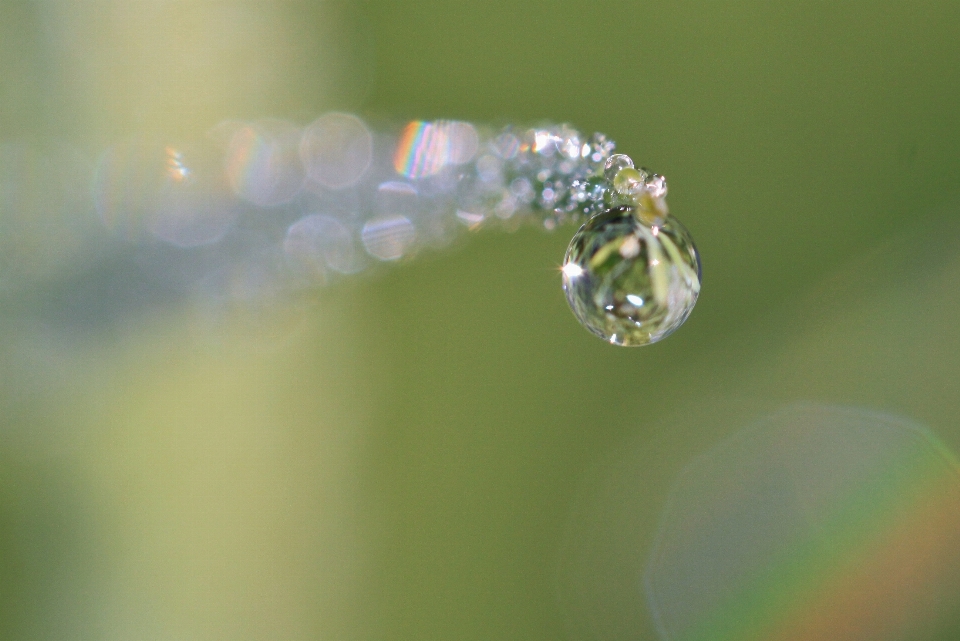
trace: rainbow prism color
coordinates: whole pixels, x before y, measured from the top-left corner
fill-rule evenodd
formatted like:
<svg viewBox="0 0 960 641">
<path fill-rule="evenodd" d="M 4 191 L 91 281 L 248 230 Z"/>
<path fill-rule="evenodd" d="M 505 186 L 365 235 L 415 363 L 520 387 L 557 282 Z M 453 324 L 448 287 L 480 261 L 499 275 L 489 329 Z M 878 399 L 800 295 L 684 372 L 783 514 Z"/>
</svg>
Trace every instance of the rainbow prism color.
<svg viewBox="0 0 960 641">
<path fill-rule="evenodd" d="M 410 178 L 420 178 L 436 174 L 448 160 L 449 139 L 443 122 L 434 123 L 421 121 L 411 121 L 401 131 L 393 159 L 393 166 L 397 173 Z"/>
<path fill-rule="evenodd" d="M 662 637 L 671 641 L 773 641 L 939 639 L 960 624 L 960 466 L 950 452 L 926 430 L 901 419 L 853 409 L 800 405 L 786 410 L 727 441 L 689 465 L 681 475 L 666 510 L 644 580 L 648 599 Z"/>
</svg>

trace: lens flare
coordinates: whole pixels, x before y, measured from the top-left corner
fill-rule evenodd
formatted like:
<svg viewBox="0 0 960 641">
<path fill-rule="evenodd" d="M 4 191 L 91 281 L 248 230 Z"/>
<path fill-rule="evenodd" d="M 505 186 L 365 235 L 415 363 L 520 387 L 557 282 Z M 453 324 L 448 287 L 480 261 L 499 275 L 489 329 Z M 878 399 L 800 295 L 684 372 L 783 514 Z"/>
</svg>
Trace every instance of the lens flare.
<svg viewBox="0 0 960 641">
<path fill-rule="evenodd" d="M 960 603 L 960 475 L 957 460 L 925 429 L 907 420 L 862 410 L 810 405 L 792 406 L 746 430 L 692 462 L 683 470 L 670 496 L 644 578 L 649 604 L 662 638 L 672 641 L 750 641 L 879 640 L 940 638 L 956 626 Z"/>
</svg>

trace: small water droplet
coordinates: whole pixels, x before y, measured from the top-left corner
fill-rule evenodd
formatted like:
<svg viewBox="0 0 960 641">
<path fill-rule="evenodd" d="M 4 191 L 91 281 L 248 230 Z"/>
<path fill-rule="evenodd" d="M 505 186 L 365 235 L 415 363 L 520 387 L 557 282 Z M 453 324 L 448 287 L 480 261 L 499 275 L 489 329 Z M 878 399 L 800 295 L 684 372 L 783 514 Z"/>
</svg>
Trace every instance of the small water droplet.
<svg viewBox="0 0 960 641">
<path fill-rule="evenodd" d="M 646 179 L 645 189 L 649 192 L 652 197 L 657 198 L 664 198 L 667 194 L 667 183 L 665 178 L 658 174 L 654 174 Z"/>
<path fill-rule="evenodd" d="M 608 182 L 613 183 L 614 179 L 621 169 L 628 168 L 634 168 L 634 164 L 631 158 L 624 154 L 614 154 L 608 158 L 604 166 L 604 177 Z"/>
</svg>

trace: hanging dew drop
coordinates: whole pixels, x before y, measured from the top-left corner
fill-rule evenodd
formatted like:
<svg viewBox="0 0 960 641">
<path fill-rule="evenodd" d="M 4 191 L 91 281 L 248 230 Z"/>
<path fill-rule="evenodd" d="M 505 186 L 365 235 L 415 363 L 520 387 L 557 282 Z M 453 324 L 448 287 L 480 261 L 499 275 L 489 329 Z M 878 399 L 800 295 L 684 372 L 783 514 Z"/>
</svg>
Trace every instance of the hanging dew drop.
<svg viewBox="0 0 960 641">
<path fill-rule="evenodd" d="M 675 331 L 689 316 L 698 298 L 701 278 L 699 255 L 688 231 L 669 214 L 650 225 L 640 202 L 637 206 L 614 207 L 594 216 L 584 224 L 572 239 L 566 254 L 562 271 L 563 288 L 574 315 L 592 333 L 615 345 L 638 346 L 657 342 Z"/>
</svg>

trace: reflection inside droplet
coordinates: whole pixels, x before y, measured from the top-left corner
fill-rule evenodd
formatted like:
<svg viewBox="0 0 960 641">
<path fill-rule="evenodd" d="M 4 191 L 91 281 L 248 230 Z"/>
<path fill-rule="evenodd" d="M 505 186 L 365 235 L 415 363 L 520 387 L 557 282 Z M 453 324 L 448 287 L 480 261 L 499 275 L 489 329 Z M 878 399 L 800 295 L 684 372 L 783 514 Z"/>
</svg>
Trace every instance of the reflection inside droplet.
<svg viewBox="0 0 960 641">
<path fill-rule="evenodd" d="M 668 218 L 658 227 L 650 227 L 641 220 L 634 208 L 614 208 L 590 218 L 571 240 L 564 262 L 563 285 L 573 314 L 589 331 L 613 344 L 629 346 L 646 345 L 663 339 L 683 324 L 696 304 L 700 289 L 699 258 L 691 236 L 675 218 Z M 566 265 L 577 264 L 576 278 L 570 278 Z"/>
</svg>

